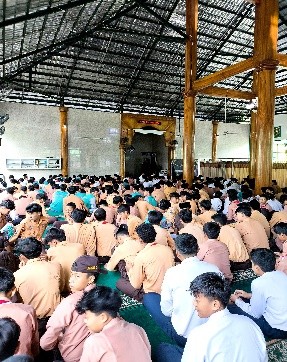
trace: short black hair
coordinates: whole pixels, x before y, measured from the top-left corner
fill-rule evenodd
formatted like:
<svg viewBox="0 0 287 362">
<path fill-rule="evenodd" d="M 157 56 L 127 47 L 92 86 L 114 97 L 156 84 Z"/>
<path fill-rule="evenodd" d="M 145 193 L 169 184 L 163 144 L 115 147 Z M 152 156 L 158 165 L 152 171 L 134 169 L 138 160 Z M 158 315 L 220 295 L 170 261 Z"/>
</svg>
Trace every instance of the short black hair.
<svg viewBox="0 0 287 362">
<path fill-rule="evenodd" d="M 126 204 L 124 204 L 120 205 L 117 209 L 117 212 L 118 214 L 126 212 L 129 214 L 130 214 L 130 206 Z"/>
<path fill-rule="evenodd" d="M 196 297 L 201 294 L 206 297 L 210 300 L 218 300 L 224 308 L 227 306 L 231 295 L 230 283 L 217 273 L 213 272 L 208 272 L 202 274 L 198 276 L 191 282 L 190 287 L 190 291 L 192 295 Z"/>
<path fill-rule="evenodd" d="M 49 229 L 44 239 L 44 243 L 47 244 L 53 240 L 57 240 L 57 241 L 61 242 L 66 240 L 66 238 L 64 230 L 56 228 L 57 227 L 53 227 Z"/>
<path fill-rule="evenodd" d="M 1 202 L 0 207 L 3 207 L 10 210 L 14 210 L 15 209 L 15 205 L 13 201 L 11 200 L 5 200 Z"/>
<path fill-rule="evenodd" d="M 208 211 L 211 210 L 212 205 L 210 200 L 203 200 L 199 202 L 200 207 L 201 207 Z"/>
<path fill-rule="evenodd" d="M 75 186 L 69 186 L 67 189 L 67 190 L 69 193 L 70 194 L 75 194 L 77 191 L 77 187 Z"/>
<path fill-rule="evenodd" d="M 155 241 L 156 237 L 156 232 L 153 226 L 154 225 L 143 223 L 136 227 L 136 232 L 140 238 L 144 243 L 152 243 Z"/>
<path fill-rule="evenodd" d="M 97 208 L 94 212 L 94 217 L 95 217 L 97 221 L 105 221 L 106 219 L 106 210 L 102 208 Z"/>
<path fill-rule="evenodd" d="M 250 207 L 254 210 L 256 210 L 260 211 L 260 203 L 255 199 L 253 199 L 249 201 L 249 203 Z"/>
<path fill-rule="evenodd" d="M 287 223 L 281 222 L 280 222 L 276 224 L 273 229 L 276 234 L 283 234 L 287 236 Z"/>
<path fill-rule="evenodd" d="M 76 310 L 80 315 L 87 311 L 97 314 L 104 312 L 108 313 L 112 318 L 116 317 L 120 309 L 122 302 L 121 298 L 118 292 L 109 287 L 103 286 L 95 286 L 94 288 L 84 294 L 82 298 L 79 301 L 76 306 Z"/>
<path fill-rule="evenodd" d="M 192 256 L 196 255 L 199 249 L 198 243 L 196 238 L 191 234 L 185 233 L 183 233 L 178 235 L 175 239 L 175 246 L 179 253 L 183 255 L 192 255 Z"/>
<path fill-rule="evenodd" d="M 206 222 L 203 227 L 203 231 L 207 236 L 210 239 L 217 239 L 219 235 L 220 231 L 220 227 L 217 223 L 213 222 Z"/>
<path fill-rule="evenodd" d="M 115 237 L 118 238 L 120 236 L 129 236 L 128 227 L 126 224 L 121 224 L 115 233 Z"/>
<path fill-rule="evenodd" d="M 117 205 L 123 202 L 123 198 L 120 196 L 114 196 L 113 199 L 113 204 Z"/>
<path fill-rule="evenodd" d="M 252 213 L 251 206 L 246 203 L 245 202 L 243 206 L 243 202 L 242 204 L 239 204 L 235 212 L 235 214 L 241 213 L 248 217 L 250 217 Z"/>
<path fill-rule="evenodd" d="M 163 217 L 163 214 L 161 212 L 153 210 L 152 210 L 148 212 L 148 220 L 150 224 L 155 225 L 159 225 Z"/>
<path fill-rule="evenodd" d="M 15 281 L 14 274 L 9 270 L 5 268 L 0 267 L 0 292 L 8 293 L 9 291 L 13 289 Z"/>
<path fill-rule="evenodd" d="M 26 212 L 30 214 L 35 212 L 39 213 L 39 211 L 42 215 L 42 209 L 41 205 L 40 205 L 36 203 L 33 203 L 29 205 L 26 208 Z"/>
<path fill-rule="evenodd" d="M 179 217 L 183 222 L 184 223 L 190 223 L 192 220 L 192 212 L 190 210 L 186 209 L 182 209 L 179 213 Z"/>
<path fill-rule="evenodd" d="M 213 221 L 218 223 L 223 226 L 227 224 L 227 216 L 225 214 L 221 213 L 218 213 L 211 216 L 211 217 Z"/>
<path fill-rule="evenodd" d="M 173 192 L 169 194 L 170 200 L 172 197 L 180 199 L 178 198 L 180 197 L 179 193 L 175 192 Z"/>
<path fill-rule="evenodd" d="M 84 222 L 87 215 L 87 214 L 86 210 L 82 210 L 77 208 L 73 210 L 71 214 L 71 218 L 77 223 L 82 223 Z"/>
<path fill-rule="evenodd" d="M 29 237 L 27 238 L 18 240 L 14 250 L 17 255 L 21 255 L 20 254 L 24 255 L 27 259 L 31 259 L 36 258 L 40 256 L 42 252 L 42 246 L 41 242 L 34 237 Z"/>
<path fill-rule="evenodd" d="M 6 317 L 7 318 L 0 318 L 0 351 L 1 361 L 2 361 L 11 356 L 15 353 L 19 343 L 20 331 L 21 331 L 19 326 L 15 321 L 14 319 Z"/>
<path fill-rule="evenodd" d="M 163 199 L 159 202 L 158 206 L 160 209 L 165 211 L 169 209 L 171 206 L 171 204 L 169 200 Z"/>
<path fill-rule="evenodd" d="M 275 270 L 276 258 L 274 253 L 270 249 L 262 248 L 256 248 L 258 249 L 253 249 L 250 254 L 250 259 L 253 263 L 253 264 L 257 265 L 261 268 L 263 272 L 270 272 Z"/>
<path fill-rule="evenodd" d="M 74 202 L 70 202 L 65 205 L 71 207 L 74 209 L 76 209 L 76 204 Z"/>
</svg>

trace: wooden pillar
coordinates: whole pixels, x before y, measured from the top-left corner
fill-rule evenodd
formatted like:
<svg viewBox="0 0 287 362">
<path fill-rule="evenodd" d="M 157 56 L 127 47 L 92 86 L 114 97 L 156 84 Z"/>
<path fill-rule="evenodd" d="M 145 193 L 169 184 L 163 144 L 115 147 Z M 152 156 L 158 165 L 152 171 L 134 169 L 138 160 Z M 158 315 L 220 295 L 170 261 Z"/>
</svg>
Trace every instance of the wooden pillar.
<svg viewBox="0 0 287 362">
<path fill-rule="evenodd" d="M 121 178 L 124 178 L 125 176 L 125 147 L 122 145 L 120 145 L 120 174 Z"/>
<path fill-rule="evenodd" d="M 60 115 L 60 119 L 61 139 L 61 166 L 62 170 L 61 171 L 64 176 L 68 176 L 68 129 L 67 118 L 68 108 L 61 106 L 60 108 L 59 106 Z"/>
<path fill-rule="evenodd" d="M 194 176 L 194 149 L 195 127 L 196 99 L 193 89 L 193 82 L 196 78 L 197 60 L 197 34 L 198 12 L 198 0 L 186 0 L 186 33 L 188 37 L 186 41 L 185 60 L 185 82 L 184 105 L 184 121 L 183 144 L 183 178 L 190 184 L 192 183 Z"/>
<path fill-rule="evenodd" d="M 218 128 L 219 122 L 215 121 L 213 121 L 212 124 L 213 127 L 212 128 L 212 162 L 216 162 L 217 158 L 217 150 L 218 132 Z"/>
<path fill-rule="evenodd" d="M 174 158 L 174 147 L 172 146 L 168 146 L 168 171 L 167 169 L 168 173 L 168 177 L 171 177 L 172 175 L 171 168 L 171 164 Z"/>
<path fill-rule="evenodd" d="M 256 158 L 255 181 L 255 191 L 257 194 L 261 192 L 261 187 L 270 186 L 272 178 L 272 153 L 274 126 L 275 104 L 275 76 L 278 63 L 277 56 L 278 26 L 279 9 L 278 0 L 261 0 L 255 7 L 255 25 L 254 48 L 254 54 L 257 65 L 257 70 L 258 106 L 256 124 L 256 145 L 255 150 Z"/>
<path fill-rule="evenodd" d="M 251 110 L 250 130 L 249 145 L 250 160 L 249 165 L 249 174 L 250 178 L 255 178 L 256 172 L 256 162 L 257 154 L 256 156 L 257 148 L 257 128 L 256 124 L 257 118 L 257 109 L 255 110 Z M 258 74 L 256 70 L 254 70 L 253 75 L 253 81 L 252 90 L 254 94 L 258 94 Z"/>
</svg>

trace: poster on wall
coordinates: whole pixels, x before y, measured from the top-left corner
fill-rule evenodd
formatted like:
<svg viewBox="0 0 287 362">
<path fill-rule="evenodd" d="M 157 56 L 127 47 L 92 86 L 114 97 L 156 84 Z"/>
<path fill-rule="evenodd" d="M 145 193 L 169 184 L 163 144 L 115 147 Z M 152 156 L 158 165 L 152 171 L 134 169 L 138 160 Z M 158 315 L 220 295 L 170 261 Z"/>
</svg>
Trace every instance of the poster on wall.
<svg viewBox="0 0 287 362">
<path fill-rule="evenodd" d="M 274 139 L 277 140 L 281 140 L 281 133 L 282 129 L 281 131 L 281 126 L 277 126 L 275 127 L 274 128 Z"/>
</svg>

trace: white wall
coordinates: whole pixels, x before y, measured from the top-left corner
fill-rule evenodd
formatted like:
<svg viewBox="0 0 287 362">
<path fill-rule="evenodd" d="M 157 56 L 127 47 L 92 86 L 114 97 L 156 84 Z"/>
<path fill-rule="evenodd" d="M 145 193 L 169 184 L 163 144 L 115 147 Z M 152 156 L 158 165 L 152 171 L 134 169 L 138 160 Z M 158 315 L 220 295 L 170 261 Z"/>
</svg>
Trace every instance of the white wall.
<svg viewBox="0 0 287 362">
<path fill-rule="evenodd" d="M 45 176 L 60 172 L 56 170 L 6 170 L 6 158 L 15 158 L 60 157 L 60 132 L 59 111 L 57 107 L 29 105 L 30 104 L 6 103 L 0 103 L 0 115 L 8 113 L 10 117 L 8 121 L 4 125 L 6 129 L 5 133 L 2 137 L 2 145 L 0 148 L 0 173 L 3 173 L 6 177 L 10 174 L 19 177 L 26 173 L 37 178 L 41 176 Z M 70 167 L 69 174 L 85 173 L 101 175 L 119 173 L 119 148 L 120 126 L 120 115 L 112 113 L 85 111 L 87 110 L 69 109 L 68 114 L 69 163 Z"/>
<path fill-rule="evenodd" d="M 219 123 L 218 130 L 218 138 L 217 155 L 218 159 L 223 158 L 249 158 L 249 124 L 237 124 Z M 195 130 L 195 158 L 208 160 L 211 159 L 212 147 L 212 122 L 206 121 L 196 121 Z M 178 146 L 175 152 L 175 158 L 182 158 L 182 145 L 183 137 L 178 137 L 179 133 L 178 123 L 177 125 L 176 138 L 178 142 Z M 181 120 L 181 134 L 183 134 L 183 120 Z M 228 131 L 228 134 L 224 134 L 224 131 Z"/>
<path fill-rule="evenodd" d="M 287 114 L 282 114 L 280 115 L 275 115 L 274 126 L 281 126 L 281 137 L 282 141 L 285 140 L 287 140 Z"/>
</svg>

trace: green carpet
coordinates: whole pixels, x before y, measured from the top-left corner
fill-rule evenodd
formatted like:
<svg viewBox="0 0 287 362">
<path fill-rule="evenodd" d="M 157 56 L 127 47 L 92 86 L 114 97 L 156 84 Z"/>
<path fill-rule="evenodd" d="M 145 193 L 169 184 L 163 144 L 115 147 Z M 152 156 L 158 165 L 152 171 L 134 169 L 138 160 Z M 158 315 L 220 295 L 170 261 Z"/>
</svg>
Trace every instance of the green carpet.
<svg viewBox="0 0 287 362">
<path fill-rule="evenodd" d="M 135 323 L 145 329 L 151 344 L 152 350 L 152 361 L 157 362 L 154 356 L 157 347 L 161 342 L 173 343 L 170 339 L 154 322 L 142 304 L 134 300 L 123 294 L 122 296 L 123 302 L 120 312 L 120 315 L 127 321 Z M 287 340 L 278 340 L 269 342 L 267 347 L 268 355 L 268 362 L 287 362 Z M 241 289 L 250 292 L 250 287 L 251 283 L 256 277 L 252 270 L 248 269 L 247 271 L 234 272 L 234 279 L 232 285 L 232 290 Z M 108 274 L 100 274 L 97 283 L 99 285 L 105 285 L 115 289 L 116 287 L 116 283 L 120 276 L 119 272 L 108 272 Z"/>
</svg>

